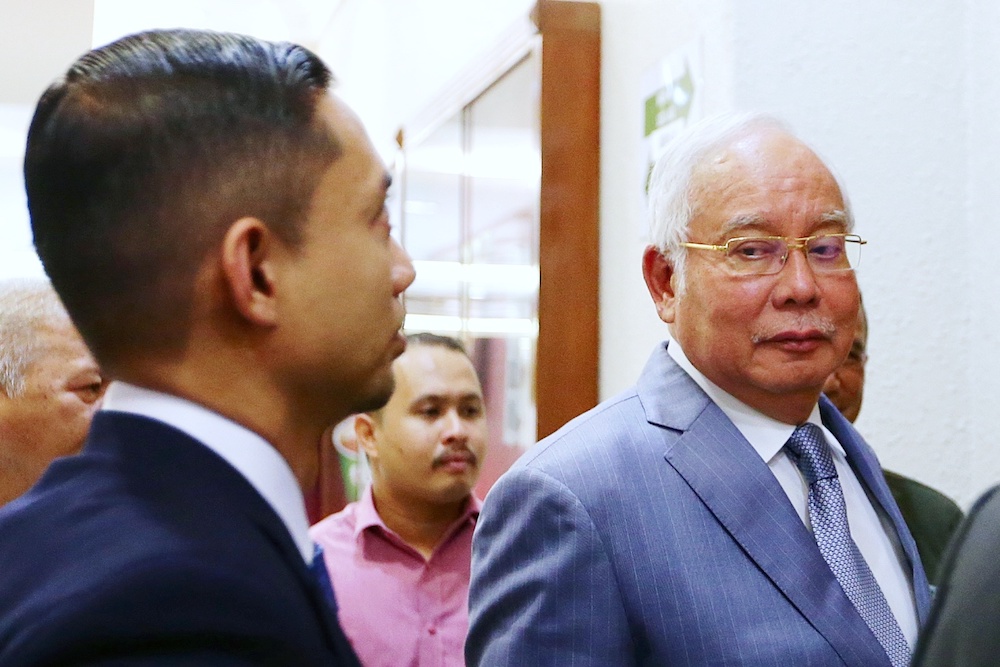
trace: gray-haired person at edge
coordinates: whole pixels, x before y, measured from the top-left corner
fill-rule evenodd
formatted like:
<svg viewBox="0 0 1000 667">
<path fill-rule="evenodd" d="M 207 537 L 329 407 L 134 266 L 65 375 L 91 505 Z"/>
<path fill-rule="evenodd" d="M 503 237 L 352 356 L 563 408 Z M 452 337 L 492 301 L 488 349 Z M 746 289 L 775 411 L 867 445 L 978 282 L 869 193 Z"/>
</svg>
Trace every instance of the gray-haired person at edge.
<svg viewBox="0 0 1000 667">
<path fill-rule="evenodd" d="M 389 177 L 357 117 L 331 92 L 332 74 L 316 55 L 299 46 L 222 33 L 170 29 L 133 35 L 85 54 L 42 95 L 29 128 L 24 175 L 34 241 L 46 273 L 101 367 L 112 379 L 80 456 L 57 460 L 29 492 L 0 510 L 0 665 L 358 665 L 336 619 L 336 601 L 309 535 L 302 493 L 316 484 L 320 436 L 330 423 L 384 404 L 392 392 L 391 362 L 404 350 L 402 292 L 415 277 L 409 259 L 392 238 L 385 203 Z"/>
<path fill-rule="evenodd" d="M 930 602 L 930 591 L 915 543 L 886 484 L 874 452 L 821 392 L 825 381 L 850 351 L 860 303 L 856 273 L 864 240 L 853 233 L 854 219 L 842 188 L 822 160 L 780 122 L 768 117 L 728 114 L 685 128 L 656 163 L 650 183 L 651 243 L 642 256 L 642 271 L 657 314 L 667 324 L 668 340 L 656 346 L 636 385 L 575 419 L 525 454 L 497 483 L 486 497 L 474 538 L 467 664 L 472 665 L 620 665 L 904 667 Z"/>
<path fill-rule="evenodd" d="M 0 281 L 0 507 L 29 490 L 55 458 L 76 454 L 81 449 L 94 413 L 100 405 L 106 385 L 96 362 L 70 320 L 58 297 L 45 279 L 9 279 Z"/>
</svg>

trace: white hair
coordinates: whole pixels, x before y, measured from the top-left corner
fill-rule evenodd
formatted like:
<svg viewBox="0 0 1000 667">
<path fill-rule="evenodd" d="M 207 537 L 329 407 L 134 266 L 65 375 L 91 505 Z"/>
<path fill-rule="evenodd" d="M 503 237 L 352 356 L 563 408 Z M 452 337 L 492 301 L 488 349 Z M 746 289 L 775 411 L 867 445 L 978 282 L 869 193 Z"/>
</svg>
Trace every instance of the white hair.
<svg viewBox="0 0 1000 667">
<path fill-rule="evenodd" d="M 692 193 L 692 179 L 698 167 L 738 139 L 756 132 L 770 131 L 795 136 L 786 123 L 776 117 L 759 113 L 737 113 L 729 112 L 707 118 L 683 130 L 668 143 L 655 165 L 649 180 L 649 201 L 648 214 L 650 241 L 672 264 L 678 279 L 678 290 L 683 291 L 686 249 L 679 244 L 688 241 L 688 229 L 693 216 Z M 846 194 L 837 177 L 833 175 L 841 191 L 848 231 L 854 226 Z"/>
<path fill-rule="evenodd" d="M 61 327 L 71 323 L 60 299 L 48 281 L 41 279 L 16 279 L 0 281 L 0 391 L 13 398 L 20 396 L 25 388 L 25 376 L 28 369 L 44 351 L 39 342 L 38 332 L 45 327 Z"/>
</svg>

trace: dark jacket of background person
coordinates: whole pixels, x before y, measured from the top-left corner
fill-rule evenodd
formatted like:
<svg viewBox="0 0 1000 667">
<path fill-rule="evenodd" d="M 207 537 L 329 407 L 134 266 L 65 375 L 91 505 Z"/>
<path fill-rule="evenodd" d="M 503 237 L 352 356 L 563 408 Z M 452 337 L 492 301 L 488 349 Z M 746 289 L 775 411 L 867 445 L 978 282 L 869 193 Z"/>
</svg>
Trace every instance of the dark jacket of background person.
<svg viewBox="0 0 1000 667">
<path fill-rule="evenodd" d="M 960 507 L 952 500 L 940 492 L 918 481 L 888 470 L 884 470 L 885 479 L 914 538 L 930 583 L 935 586 L 939 584 L 942 574 L 942 563 L 946 550 L 964 515 Z"/>
<path fill-rule="evenodd" d="M 959 527 L 940 568 L 941 576 L 930 617 L 922 633 L 913 662 L 914 667 L 993 667 L 1000 663 L 1000 485 L 986 493 L 974 504 L 965 520 Z"/>
</svg>

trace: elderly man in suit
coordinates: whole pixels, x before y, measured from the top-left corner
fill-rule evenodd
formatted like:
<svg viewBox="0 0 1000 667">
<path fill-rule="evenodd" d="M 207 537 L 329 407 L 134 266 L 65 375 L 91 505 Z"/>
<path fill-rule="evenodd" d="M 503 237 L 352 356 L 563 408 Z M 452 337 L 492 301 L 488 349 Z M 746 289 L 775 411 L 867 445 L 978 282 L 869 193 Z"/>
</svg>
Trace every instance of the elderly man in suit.
<svg viewBox="0 0 1000 667">
<path fill-rule="evenodd" d="M 669 325 L 670 340 L 657 346 L 635 386 L 582 415 L 526 453 L 487 495 L 474 540 L 467 661 L 472 665 L 794 665 L 905 666 L 928 601 L 928 585 L 914 545 L 870 448 L 820 392 L 827 377 L 848 355 L 860 302 L 855 274 L 862 239 L 852 234 L 852 216 L 838 183 L 820 158 L 776 120 L 757 116 L 724 115 L 699 124 L 678 135 L 654 169 L 650 185 L 652 239 L 641 262 L 646 283 L 660 318 Z"/>
<path fill-rule="evenodd" d="M 82 446 L 92 418 L 101 401 L 106 385 L 96 362 L 73 325 L 54 290 L 44 279 L 8 280 L 0 282 L 0 506 L 24 493 L 41 475 L 54 458 L 78 453 Z"/>
<path fill-rule="evenodd" d="M 113 378 L 81 455 L 56 462 L 30 492 L 0 511 L 0 665 L 358 665 L 337 621 L 332 591 L 309 536 L 303 494 L 316 482 L 320 436 L 329 423 L 384 404 L 392 392 L 391 362 L 403 351 L 401 293 L 414 278 L 409 258 L 392 239 L 385 204 L 389 177 L 358 119 L 329 89 L 331 74 L 318 57 L 302 47 L 229 34 L 176 30 L 133 35 L 84 55 L 43 94 L 30 126 L 25 161 L 27 195 L 36 248 L 58 294 L 103 369 Z"/>
</svg>

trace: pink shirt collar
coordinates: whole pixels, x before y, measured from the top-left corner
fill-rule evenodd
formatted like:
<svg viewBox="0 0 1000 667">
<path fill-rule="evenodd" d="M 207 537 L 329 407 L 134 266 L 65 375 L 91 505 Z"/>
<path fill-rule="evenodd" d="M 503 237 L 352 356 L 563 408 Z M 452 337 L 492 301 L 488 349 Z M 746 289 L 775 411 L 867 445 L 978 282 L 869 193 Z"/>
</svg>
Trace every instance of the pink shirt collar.
<svg viewBox="0 0 1000 667">
<path fill-rule="evenodd" d="M 357 502 L 355 510 L 355 519 L 354 534 L 355 540 L 360 540 L 363 533 L 370 529 L 375 528 L 391 536 L 402 545 L 407 546 L 391 529 L 387 527 L 375 508 L 373 496 L 372 485 L 369 484 Z M 468 522 L 475 522 L 478 518 L 482 505 L 482 501 L 470 493 L 465 509 L 462 514 L 444 533 L 441 543 L 442 545 L 464 525 Z"/>
</svg>

